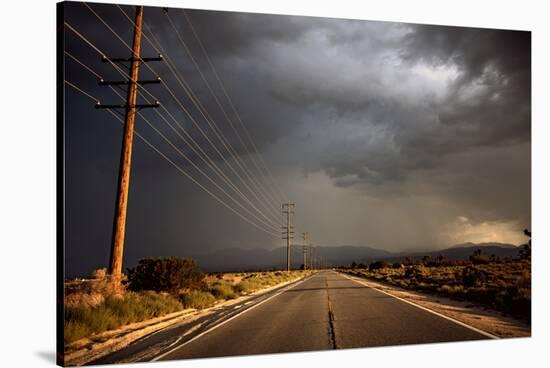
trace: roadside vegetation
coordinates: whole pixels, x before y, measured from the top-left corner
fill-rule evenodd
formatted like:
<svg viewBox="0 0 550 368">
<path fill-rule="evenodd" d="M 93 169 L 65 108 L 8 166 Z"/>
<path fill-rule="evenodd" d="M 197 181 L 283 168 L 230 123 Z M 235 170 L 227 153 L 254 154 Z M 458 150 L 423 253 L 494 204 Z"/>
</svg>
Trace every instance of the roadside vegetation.
<svg viewBox="0 0 550 368">
<path fill-rule="evenodd" d="M 65 309 L 64 340 L 66 344 L 91 335 L 118 328 L 128 324 L 142 321 L 190 308 L 201 309 L 210 307 L 220 302 L 236 298 L 307 275 L 309 271 L 238 273 L 203 274 L 192 259 L 170 257 L 170 258 L 141 259 L 137 266 L 128 270 L 128 275 L 121 285 L 112 282 L 104 269 L 94 271 L 89 279 L 79 279 L 65 281 Z"/>
<path fill-rule="evenodd" d="M 388 263 L 384 261 L 377 261 L 367 265 L 354 263 L 342 270 L 347 273 L 386 283 L 406 289 L 426 292 L 456 299 L 474 302 L 500 311 L 510 315 L 530 322 L 531 316 L 531 255 L 530 242 L 521 248 L 517 258 L 501 259 L 495 256 L 485 255 L 482 250 L 476 250 L 468 260 L 446 260 L 441 257 L 433 259 L 426 257 L 416 261 L 409 259 L 403 263 Z"/>
</svg>

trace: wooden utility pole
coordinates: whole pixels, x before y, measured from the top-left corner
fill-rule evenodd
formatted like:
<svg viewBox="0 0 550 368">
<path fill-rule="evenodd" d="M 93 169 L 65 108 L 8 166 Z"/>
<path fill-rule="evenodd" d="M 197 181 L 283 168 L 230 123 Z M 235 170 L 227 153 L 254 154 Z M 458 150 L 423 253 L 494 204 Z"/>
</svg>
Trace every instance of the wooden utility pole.
<svg viewBox="0 0 550 368">
<path fill-rule="evenodd" d="M 95 105 L 98 108 L 117 109 L 121 108 L 125 109 L 125 118 L 118 181 L 113 232 L 110 256 L 109 273 L 115 280 L 120 280 L 122 272 L 125 231 L 132 153 L 133 133 L 137 109 L 161 106 L 157 100 L 154 104 L 137 104 L 137 95 L 138 85 L 156 83 L 160 83 L 160 76 L 153 80 L 142 81 L 138 80 L 140 62 L 157 61 L 162 61 L 162 54 L 157 57 L 144 59 L 140 57 L 143 15 L 144 10 L 143 6 L 136 6 L 132 52 L 131 58 L 112 58 L 102 57 L 102 62 L 123 63 L 129 62 L 129 76 L 128 81 L 106 81 L 100 78 L 99 85 L 128 85 L 126 104 L 104 105 L 99 102 Z"/>
<path fill-rule="evenodd" d="M 294 235 L 293 227 L 291 223 L 291 215 L 294 214 L 293 207 L 294 209 L 294 203 L 283 203 L 282 206 L 283 214 L 286 214 L 287 220 L 287 225 L 282 227 L 284 233 L 283 237 L 287 242 L 287 271 L 290 271 L 291 267 L 291 239 L 293 239 L 293 233 Z"/>
<path fill-rule="evenodd" d="M 303 252 L 304 262 L 303 260 L 304 270 L 308 269 L 307 268 L 307 257 L 309 239 L 308 238 L 309 234 L 307 232 L 303 232 L 305 233 L 302 233 L 303 245 Z"/>
<path fill-rule="evenodd" d="M 119 172 L 117 195 L 113 233 L 109 273 L 116 278 L 120 278 L 122 270 L 124 241 L 129 187 L 132 152 L 133 135 L 135 119 L 137 95 L 137 83 L 139 70 L 143 12 L 143 6 L 137 6 L 136 9 L 132 57 L 130 72 L 130 82 L 127 93 L 127 104 L 125 117 L 124 132 Z"/>
</svg>

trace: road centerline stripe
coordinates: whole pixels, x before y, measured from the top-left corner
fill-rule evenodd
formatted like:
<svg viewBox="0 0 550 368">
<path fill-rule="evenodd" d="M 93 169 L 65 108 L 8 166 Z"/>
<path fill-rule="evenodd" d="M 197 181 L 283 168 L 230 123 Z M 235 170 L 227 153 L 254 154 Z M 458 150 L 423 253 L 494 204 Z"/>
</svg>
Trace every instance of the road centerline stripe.
<svg viewBox="0 0 550 368">
<path fill-rule="evenodd" d="M 337 349 L 336 338 L 334 326 L 334 315 L 332 307 L 332 302 L 331 302 L 327 277 L 325 275 L 325 284 L 327 296 L 328 310 L 328 329 L 330 345 L 331 345 L 332 349 Z"/>
</svg>

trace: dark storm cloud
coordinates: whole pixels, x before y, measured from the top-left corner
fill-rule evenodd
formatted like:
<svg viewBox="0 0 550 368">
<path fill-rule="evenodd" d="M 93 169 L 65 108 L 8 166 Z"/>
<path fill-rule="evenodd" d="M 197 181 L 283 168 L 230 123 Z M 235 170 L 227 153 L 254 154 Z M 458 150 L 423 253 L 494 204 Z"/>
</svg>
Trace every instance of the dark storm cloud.
<svg viewBox="0 0 550 368">
<path fill-rule="evenodd" d="M 290 125 L 272 118 L 281 116 L 281 109 L 261 109 L 263 119 L 253 119 L 254 123 L 280 127 L 281 138 L 298 133 L 303 140 L 289 138 L 291 146 L 287 164 L 300 157 L 302 169 L 307 172 L 324 171 L 338 186 L 362 186 L 369 195 L 411 195 L 415 189 L 404 183 L 418 178 L 417 173 L 431 173 L 435 179 L 454 173 L 452 181 L 443 183 L 436 179 L 428 189 L 453 201 L 468 201 L 471 213 L 482 207 L 488 217 L 471 215 L 477 220 L 517 220 L 522 223 L 530 222 L 529 205 L 506 207 L 505 203 L 529 203 L 530 150 L 528 145 L 530 141 L 530 34 L 526 32 L 399 24 L 304 18 L 302 27 L 295 27 L 295 18 L 259 17 L 267 32 L 249 32 L 258 25 L 248 21 L 252 16 L 234 17 L 223 37 L 228 45 L 240 44 L 240 76 L 251 69 L 265 77 L 263 90 L 293 113 Z M 279 30 L 286 29 L 286 35 L 270 32 L 270 21 L 276 22 Z M 504 165 L 500 160 L 503 151 L 509 153 Z M 210 48 L 224 48 L 210 39 Z M 484 178 L 492 172 L 497 173 L 490 179 Z M 247 42 L 238 43 L 243 36 Z M 478 181 L 484 185 L 473 186 Z"/>
<path fill-rule="evenodd" d="M 530 224 L 530 33 L 524 32 L 303 17 L 190 10 L 186 12 L 192 21 L 252 137 L 286 194 L 297 202 L 298 223 L 316 236 L 317 243 L 362 244 L 394 250 L 416 247 L 437 247 L 464 239 L 516 241 L 508 235 Z M 129 206 L 127 264 L 132 265 L 140 256 L 184 254 L 231 246 L 272 248 L 280 242 L 269 240 L 211 199 L 143 144 L 136 144 Z M 120 141 L 121 126 L 101 112 L 81 113 L 89 108 L 89 102 L 72 93 L 68 98 L 68 177 L 70 221 L 67 256 L 72 260 L 85 257 L 74 269 L 85 270 L 107 262 Z M 250 157 L 230 127 L 160 8 L 145 8 L 146 22 L 239 155 L 250 164 Z M 82 4 L 71 4 L 66 19 L 111 55 L 119 55 L 126 50 Z M 168 13 L 230 118 L 235 119 L 180 9 L 171 9 Z M 154 86 L 151 90 L 218 164 L 223 162 L 168 93 Z M 106 101 L 117 98 L 98 85 L 94 77 L 67 60 L 67 77 Z M 109 66 L 101 64 L 96 54 L 67 32 L 67 50 L 86 61 L 106 76 L 117 77 Z M 218 190 L 164 143 L 141 119 L 137 128 L 181 166 L 196 176 L 211 190 Z M 132 27 L 115 6 L 92 5 L 129 43 Z M 184 106 L 192 105 L 164 62 L 153 65 Z M 170 140 L 178 141 L 178 135 L 151 111 L 143 112 Z M 197 109 L 190 109 L 193 117 L 211 135 Z M 197 163 L 196 155 L 179 141 L 179 147 Z M 155 50 L 144 40 L 143 55 L 155 54 Z M 477 236 L 497 232 L 497 238 Z M 143 78 L 151 76 L 145 67 Z"/>
<path fill-rule="evenodd" d="M 467 83 L 483 74 L 487 66 L 494 66 L 503 74 L 510 78 L 521 76 L 525 85 L 516 87 L 523 88 L 520 92 L 529 93 L 529 76 L 531 57 L 530 33 L 521 31 L 507 31 L 488 29 L 481 29 L 422 25 L 417 25 L 414 32 L 403 38 L 407 48 L 403 51 L 403 59 L 413 61 L 422 60 L 435 65 L 440 65 L 454 62 L 464 73 L 461 77 L 462 83 Z"/>
</svg>

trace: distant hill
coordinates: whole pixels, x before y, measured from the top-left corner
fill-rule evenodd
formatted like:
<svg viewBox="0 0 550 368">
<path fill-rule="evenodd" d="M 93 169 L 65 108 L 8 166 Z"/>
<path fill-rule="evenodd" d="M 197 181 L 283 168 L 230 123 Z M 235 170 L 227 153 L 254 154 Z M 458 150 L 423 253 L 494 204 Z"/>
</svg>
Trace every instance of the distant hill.
<svg viewBox="0 0 550 368">
<path fill-rule="evenodd" d="M 468 242 L 467 243 L 463 243 L 454 245 L 448 248 L 462 248 L 475 247 L 480 248 L 492 246 L 515 249 L 518 247 L 516 246 L 511 244 L 494 242 L 476 243 Z"/>
<path fill-rule="evenodd" d="M 406 253 L 402 253 L 388 258 L 387 260 L 396 261 L 402 260 L 407 257 L 411 257 L 416 260 L 421 258 L 426 255 L 434 258 L 441 255 L 446 259 L 455 260 L 468 259 L 476 249 L 481 249 L 483 255 L 495 255 L 501 257 L 518 257 L 519 247 L 511 244 L 495 243 L 465 243 L 463 244 L 458 244 L 442 250 L 422 252 Z"/>
<path fill-rule="evenodd" d="M 365 246 L 342 245 L 338 246 L 319 246 L 315 248 L 318 255 L 328 260 L 332 265 L 347 265 L 353 262 L 360 263 L 368 263 L 378 260 L 385 260 L 391 262 L 401 261 L 408 257 L 419 259 L 426 255 L 434 258 L 441 254 L 444 258 L 453 260 L 466 259 L 477 249 L 481 249 L 483 254 L 490 255 L 494 254 L 501 257 L 517 257 L 519 248 L 513 244 L 493 243 L 465 243 L 455 245 L 441 250 L 418 252 L 407 252 L 393 253 L 383 250 Z M 191 255 L 196 259 L 201 269 L 207 272 L 222 272 L 245 271 L 276 269 L 282 269 L 286 267 L 286 247 L 279 247 L 271 250 L 260 248 L 247 249 L 235 248 L 227 248 L 202 254 Z M 291 261 L 293 269 L 299 267 L 303 262 L 303 254 L 301 245 L 295 245 L 292 249 Z"/>
</svg>

